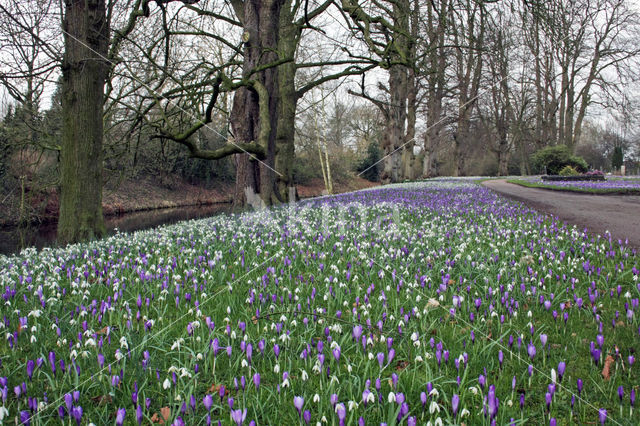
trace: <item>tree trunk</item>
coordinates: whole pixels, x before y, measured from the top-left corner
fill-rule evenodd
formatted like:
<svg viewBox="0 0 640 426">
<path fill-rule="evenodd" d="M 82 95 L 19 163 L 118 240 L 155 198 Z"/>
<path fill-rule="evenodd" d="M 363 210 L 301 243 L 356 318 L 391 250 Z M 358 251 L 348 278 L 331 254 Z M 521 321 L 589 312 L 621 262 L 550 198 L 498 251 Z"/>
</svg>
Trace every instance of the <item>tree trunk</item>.
<svg viewBox="0 0 640 426">
<path fill-rule="evenodd" d="M 100 237 L 105 233 L 102 210 L 102 187 L 103 93 L 109 65 L 105 60 L 107 54 L 109 31 L 104 0 L 65 0 L 65 14 L 63 24 L 65 47 L 62 70 L 62 139 L 60 159 L 61 174 L 60 187 L 60 205 L 58 229 L 58 241 L 64 243 L 70 243 Z"/>
<path fill-rule="evenodd" d="M 390 105 L 388 106 L 389 114 L 386 133 L 384 138 L 383 145 L 385 158 L 382 176 L 382 183 L 394 183 L 402 180 L 401 157 L 401 151 L 399 148 L 403 145 L 405 134 L 405 125 L 407 114 L 406 106 L 407 104 L 407 68 L 402 65 L 394 65 L 389 70 Z"/>
<path fill-rule="evenodd" d="M 279 92 L 277 109 L 278 115 L 275 142 L 275 169 L 280 173 L 276 178 L 276 196 L 280 202 L 288 202 L 290 193 L 289 187 L 293 186 L 293 168 L 295 153 L 294 147 L 295 127 L 295 118 L 298 96 L 295 85 L 296 65 L 295 60 L 280 65 L 278 71 L 278 88 Z M 292 13 L 290 1 L 282 9 L 280 19 L 280 31 L 278 43 L 278 52 L 281 59 L 295 57 L 296 49 L 300 39 L 301 29 L 295 22 L 295 17 Z"/>
<path fill-rule="evenodd" d="M 266 143 L 266 160 L 259 162 L 251 158 L 248 154 L 236 154 L 236 180 L 234 194 L 234 209 L 243 208 L 247 203 L 246 190 L 259 194 L 265 204 L 269 205 L 273 203 L 275 182 L 275 138 L 277 126 L 277 109 L 278 75 L 277 66 L 253 74 L 254 68 L 277 61 L 277 50 L 281 7 L 284 0 L 245 0 L 240 16 L 245 32 L 245 39 L 243 73 L 244 78 L 258 81 L 264 86 L 268 100 L 268 114 L 261 116 L 259 103 L 260 99 L 255 89 L 250 87 L 243 87 L 236 91 L 230 118 L 232 130 L 236 141 L 244 143 L 258 143 L 261 127 L 269 125 L 270 131 Z"/>
</svg>

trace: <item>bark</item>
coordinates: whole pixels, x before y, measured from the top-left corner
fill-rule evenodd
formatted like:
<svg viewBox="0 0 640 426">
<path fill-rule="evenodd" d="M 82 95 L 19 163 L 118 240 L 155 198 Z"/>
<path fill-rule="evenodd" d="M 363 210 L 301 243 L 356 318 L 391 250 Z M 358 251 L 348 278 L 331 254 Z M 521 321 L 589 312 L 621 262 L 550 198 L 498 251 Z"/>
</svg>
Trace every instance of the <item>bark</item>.
<svg viewBox="0 0 640 426">
<path fill-rule="evenodd" d="M 280 173 L 276 178 L 276 196 L 280 202 L 289 201 L 290 192 L 288 188 L 293 186 L 293 177 L 295 122 L 295 118 L 298 96 L 295 85 L 295 77 L 297 69 L 295 61 L 291 61 L 280 66 L 278 72 L 278 86 L 279 92 L 277 109 L 278 115 L 275 145 L 275 169 Z M 294 58 L 302 30 L 295 20 L 294 12 L 291 8 L 291 0 L 287 0 L 281 12 L 280 21 L 280 31 L 278 43 L 278 51 L 281 58 Z"/>
<path fill-rule="evenodd" d="M 449 7 L 449 0 L 441 0 L 439 10 L 435 10 L 435 4 L 430 2 L 427 5 L 427 34 L 430 47 L 428 58 L 430 73 L 427 79 L 427 114 L 426 121 L 427 127 L 424 137 L 424 151 L 422 173 L 423 178 L 434 177 L 437 173 L 435 166 L 435 153 L 440 141 L 440 133 L 443 126 L 442 120 L 443 106 L 443 101 L 445 93 L 447 62 L 446 58 L 445 39 L 446 30 L 448 25 L 448 16 L 447 11 Z"/>
<path fill-rule="evenodd" d="M 70 243 L 100 237 L 105 233 L 102 210 L 102 185 L 103 93 L 109 65 L 105 60 L 107 54 L 109 31 L 104 0 L 65 0 L 65 14 L 63 23 L 65 47 L 62 69 L 62 142 L 60 158 L 60 207 L 58 229 L 58 240 L 63 243 Z"/>
<path fill-rule="evenodd" d="M 401 161 L 401 152 L 400 148 L 404 142 L 405 130 L 405 125 L 407 114 L 407 97 L 408 93 L 407 80 L 407 68 L 403 65 L 394 65 L 389 70 L 389 82 L 390 100 L 387 127 L 383 141 L 383 150 L 385 157 L 381 179 L 383 184 L 399 182 L 402 178 Z"/>
<path fill-rule="evenodd" d="M 268 103 L 268 108 L 261 111 L 260 104 L 261 99 L 255 87 L 242 87 L 235 93 L 230 119 L 235 141 L 242 143 L 258 143 L 258 139 L 263 139 L 265 151 L 265 159 L 260 162 L 254 160 L 246 153 L 236 155 L 236 180 L 234 194 L 234 208 L 239 209 L 247 204 L 246 189 L 250 188 L 254 193 L 259 194 L 266 205 L 273 204 L 275 181 L 275 130 L 277 126 L 277 109 L 278 73 L 277 67 L 268 68 L 256 73 L 255 68 L 276 62 L 278 58 L 276 51 L 278 42 L 280 14 L 284 0 L 245 0 L 241 10 L 237 9 L 236 13 L 242 22 L 245 33 L 243 75 L 245 79 L 257 81 L 265 89 L 262 101 Z M 270 131 L 265 135 L 266 127 Z"/>
</svg>

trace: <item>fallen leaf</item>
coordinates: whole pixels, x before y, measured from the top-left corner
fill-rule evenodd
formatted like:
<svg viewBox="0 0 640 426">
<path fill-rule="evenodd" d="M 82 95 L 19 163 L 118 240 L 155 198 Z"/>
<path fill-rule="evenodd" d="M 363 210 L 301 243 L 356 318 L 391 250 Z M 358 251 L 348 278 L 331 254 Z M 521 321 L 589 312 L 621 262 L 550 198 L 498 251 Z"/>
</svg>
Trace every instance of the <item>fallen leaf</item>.
<svg viewBox="0 0 640 426">
<path fill-rule="evenodd" d="M 107 334 L 109 330 L 109 328 L 110 327 L 106 326 L 105 327 L 101 329 L 96 332 L 97 335 Z"/>
<path fill-rule="evenodd" d="M 110 404 L 113 402 L 113 398 L 109 395 L 100 395 L 98 396 L 92 397 L 91 400 L 98 405 L 105 405 Z"/>
<path fill-rule="evenodd" d="M 614 358 L 610 355 L 608 355 L 605 360 L 604 365 L 604 367 L 601 374 L 603 375 L 604 380 L 609 380 L 609 379 L 611 375 L 611 367 L 614 362 Z"/>
<path fill-rule="evenodd" d="M 409 364 L 409 362 L 405 360 L 399 360 L 396 365 L 396 369 L 397 371 L 401 371 L 407 368 Z"/>
<path fill-rule="evenodd" d="M 253 316 L 252 316 L 251 320 L 254 325 L 257 325 L 258 321 L 257 317 L 255 315 Z"/>
<path fill-rule="evenodd" d="M 161 414 L 165 422 L 169 420 L 171 413 L 171 412 L 170 408 L 165 406 L 161 408 Z"/>
<path fill-rule="evenodd" d="M 219 384 L 215 384 L 215 383 L 209 388 L 209 392 L 212 393 L 218 394 L 223 385 Z M 229 391 L 226 387 L 224 392 L 226 396 L 229 392 Z"/>
</svg>

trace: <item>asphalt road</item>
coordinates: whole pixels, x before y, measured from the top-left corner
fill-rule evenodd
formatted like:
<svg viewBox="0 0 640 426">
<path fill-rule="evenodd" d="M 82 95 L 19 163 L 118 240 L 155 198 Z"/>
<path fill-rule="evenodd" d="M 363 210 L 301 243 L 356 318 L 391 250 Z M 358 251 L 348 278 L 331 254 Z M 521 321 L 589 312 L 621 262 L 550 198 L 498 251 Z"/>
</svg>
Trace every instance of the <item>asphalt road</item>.
<svg viewBox="0 0 640 426">
<path fill-rule="evenodd" d="M 541 212 L 551 214 L 570 224 L 574 224 L 581 228 L 587 228 L 588 232 L 604 235 L 605 231 L 609 231 L 614 239 L 623 241 L 628 240 L 630 246 L 640 249 L 640 195 L 596 195 L 566 192 L 524 187 L 519 185 L 508 183 L 504 180 L 488 180 L 481 183 L 487 187 L 503 195 L 521 202 Z"/>
</svg>

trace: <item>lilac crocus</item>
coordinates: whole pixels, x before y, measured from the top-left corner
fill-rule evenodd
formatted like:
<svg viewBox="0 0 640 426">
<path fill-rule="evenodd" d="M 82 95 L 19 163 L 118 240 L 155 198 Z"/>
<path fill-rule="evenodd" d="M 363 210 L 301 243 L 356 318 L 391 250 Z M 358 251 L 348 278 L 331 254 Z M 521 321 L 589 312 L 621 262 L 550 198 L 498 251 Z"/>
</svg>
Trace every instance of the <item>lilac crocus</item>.
<svg viewBox="0 0 640 426">
<path fill-rule="evenodd" d="M 332 350 L 333 354 L 333 355 L 336 361 L 339 361 L 341 353 L 341 350 L 339 346 Z"/>
<path fill-rule="evenodd" d="M 527 349 L 528 354 L 531 360 L 533 360 L 536 354 L 536 349 L 534 344 L 529 343 Z"/>
<path fill-rule="evenodd" d="M 210 411 L 213 404 L 213 399 L 211 395 L 207 394 L 203 399 L 203 404 L 208 411 Z"/>
<path fill-rule="evenodd" d="M 231 416 L 232 420 L 236 423 L 237 426 L 241 426 L 246 418 L 247 413 L 247 409 L 245 408 L 246 409 L 231 410 Z"/>
<path fill-rule="evenodd" d="M 293 401 L 294 406 L 298 412 L 299 416 L 301 415 L 303 406 L 304 405 L 304 401 L 303 397 L 299 396 L 294 396 Z"/>
<path fill-rule="evenodd" d="M 379 365 L 380 368 L 382 368 L 384 364 L 384 360 L 385 356 L 384 353 L 380 352 L 378 353 L 377 354 L 377 358 Z"/>
<path fill-rule="evenodd" d="M 116 425 L 118 426 L 122 426 L 122 425 L 124 422 L 126 415 L 126 409 L 124 408 L 120 408 L 117 410 L 116 419 Z"/>
<path fill-rule="evenodd" d="M 580 396 L 583 388 L 583 383 L 582 379 L 578 378 L 577 380 L 577 384 L 578 396 Z"/>
<path fill-rule="evenodd" d="M 260 380 L 261 378 L 259 373 L 255 373 L 253 376 L 253 382 L 255 386 L 256 390 L 258 390 L 260 385 Z"/>
<path fill-rule="evenodd" d="M 345 421 L 346 415 L 346 409 L 343 403 L 339 403 L 338 405 L 337 403 L 335 410 L 339 420 L 340 426 L 343 426 Z"/>
</svg>

